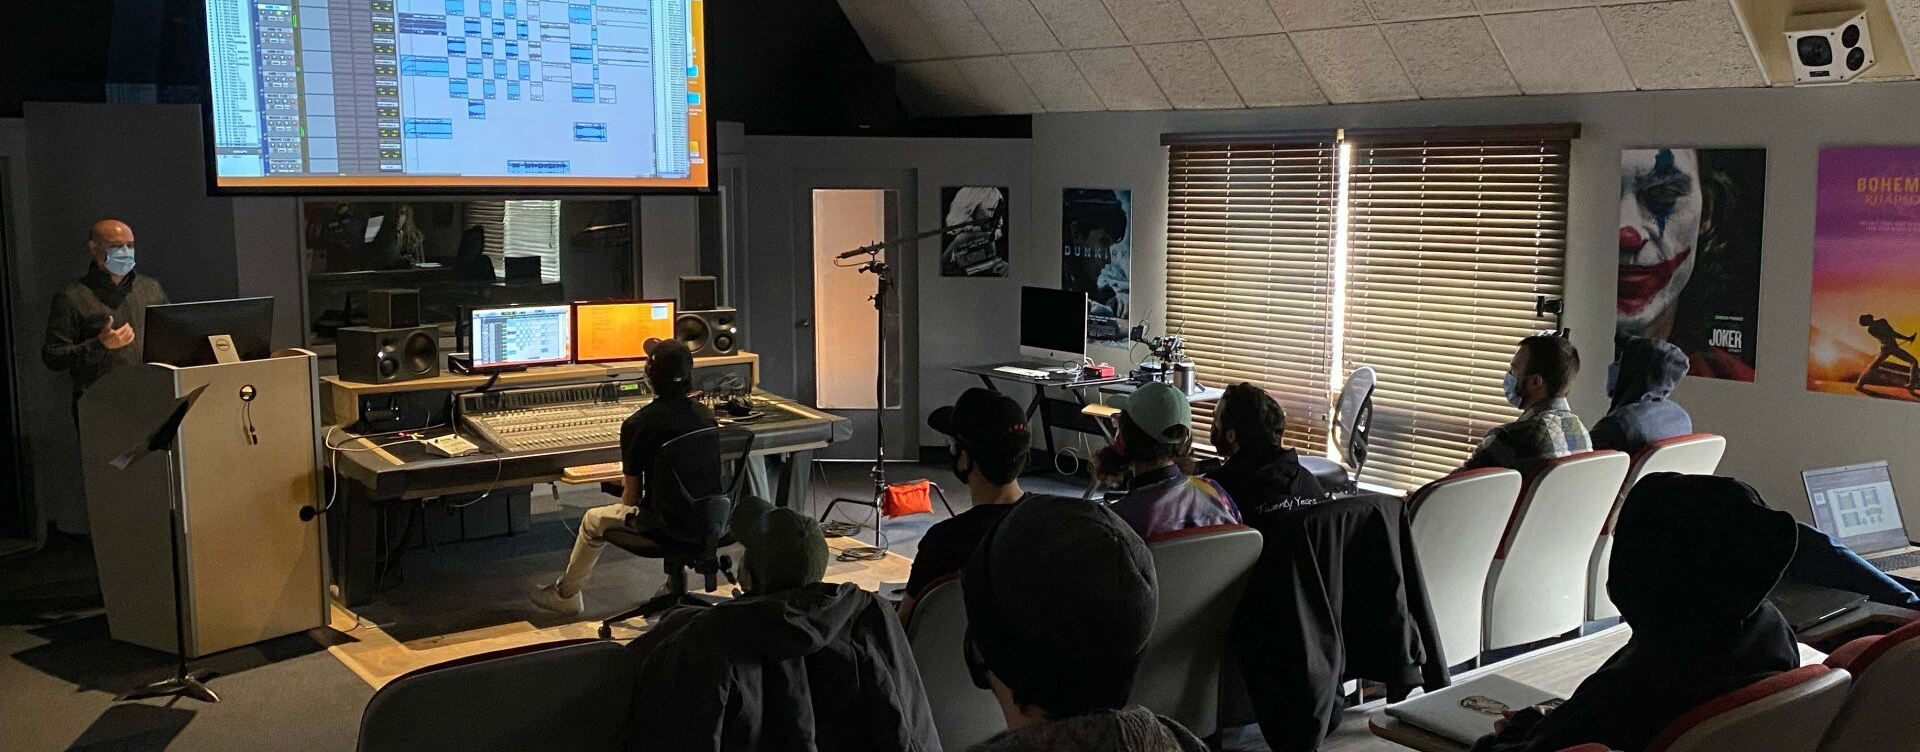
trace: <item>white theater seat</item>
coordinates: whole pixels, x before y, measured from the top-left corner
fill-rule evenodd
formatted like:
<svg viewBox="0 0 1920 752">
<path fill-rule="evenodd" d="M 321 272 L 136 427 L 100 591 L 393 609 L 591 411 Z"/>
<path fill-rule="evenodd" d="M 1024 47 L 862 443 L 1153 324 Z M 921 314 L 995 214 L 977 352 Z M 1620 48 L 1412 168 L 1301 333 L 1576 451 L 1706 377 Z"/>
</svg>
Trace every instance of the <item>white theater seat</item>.
<svg viewBox="0 0 1920 752">
<path fill-rule="evenodd" d="M 921 675 L 929 706 L 943 749 L 964 750 L 1006 729 L 1005 717 L 993 692 L 975 687 L 963 653 L 968 623 L 960 580 L 956 577 L 933 587 L 915 604 L 906 629 L 913 654 Z"/>
<path fill-rule="evenodd" d="M 1498 546 L 1515 509 L 1522 486 L 1522 474 L 1510 469 L 1486 468 L 1459 472 L 1432 482 L 1415 493 L 1409 501 L 1413 542 L 1447 664 L 1452 667 L 1478 658 L 1484 650 L 1483 605 L 1487 578 Z"/>
<path fill-rule="evenodd" d="M 1605 591 L 1612 546 L 1612 529 L 1625 498 L 1639 480 L 1654 473 L 1669 472 L 1693 475 L 1710 475 L 1715 472 L 1726 448 L 1726 438 L 1706 433 L 1695 433 L 1654 442 L 1636 454 L 1628 474 L 1594 548 L 1589 569 L 1588 608 L 1586 617 L 1588 621 L 1617 617 L 1619 613 Z"/>
<path fill-rule="evenodd" d="M 1158 591 L 1157 611 L 1153 631 L 1136 673 L 1132 701 L 1159 714 L 1173 719 L 1197 735 L 1209 736 L 1216 730 L 1219 713 L 1220 666 L 1223 659 L 1228 628 L 1249 575 L 1263 548 L 1260 532 L 1243 525 L 1218 525 L 1186 529 L 1152 536 L 1145 541 L 1154 561 Z"/>
<path fill-rule="evenodd" d="M 1588 570 L 1594 543 L 1625 479 L 1630 462 L 1628 456 L 1616 451 L 1593 451 L 1544 462 L 1527 483 L 1503 537 L 1485 585 L 1485 648 L 1494 650 L 1527 644 L 1577 630 L 1583 625 L 1587 604 Z"/>
<path fill-rule="evenodd" d="M 1648 746 L 1647 752 L 1815 752 L 1847 698 L 1850 679 L 1849 672 L 1815 664 L 1777 675 L 1714 699 L 1678 719 Z M 1878 745 L 1854 748 L 1862 752 L 1879 749 L 1900 749 L 1904 747 Z"/>
<path fill-rule="evenodd" d="M 1887 635 L 1860 638 L 1837 650 L 1829 658 L 1826 665 L 1845 669 L 1854 676 L 1847 700 L 1821 746 L 1822 752 L 1854 752 L 1860 750 L 1920 749 L 1920 712 L 1916 712 L 1916 698 L 1920 698 L 1920 621 L 1915 621 Z"/>
</svg>

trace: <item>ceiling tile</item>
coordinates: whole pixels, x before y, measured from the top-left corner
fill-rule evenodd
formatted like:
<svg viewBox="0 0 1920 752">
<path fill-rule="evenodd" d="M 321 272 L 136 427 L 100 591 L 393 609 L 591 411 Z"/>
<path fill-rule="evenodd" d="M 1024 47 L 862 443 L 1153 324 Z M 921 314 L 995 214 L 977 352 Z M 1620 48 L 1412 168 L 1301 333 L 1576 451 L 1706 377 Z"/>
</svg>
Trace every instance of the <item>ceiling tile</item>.
<svg viewBox="0 0 1920 752">
<path fill-rule="evenodd" d="M 1192 40 L 1201 38 L 1198 30 L 1179 0 L 1105 0 L 1105 4 L 1129 41 L 1134 44 L 1140 44 Z"/>
<path fill-rule="evenodd" d="M 1208 38 L 1223 38 L 1276 33 L 1282 30 L 1267 0 L 1184 0 L 1187 11 L 1202 34 Z"/>
<path fill-rule="evenodd" d="M 840 0 L 840 4 L 876 62 L 894 62 L 904 60 L 919 60 L 945 57 L 946 53 L 913 8 L 897 0 Z"/>
<path fill-rule="evenodd" d="M 1364 0 L 1269 0 L 1276 16 L 1286 30 L 1295 31 L 1349 26 L 1372 23 L 1374 19 Z"/>
<path fill-rule="evenodd" d="M 919 13 L 927 27 L 950 56 L 960 57 L 997 54 L 1002 52 L 964 0 L 908 0 Z"/>
<path fill-rule="evenodd" d="M 957 59 L 953 61 L 967 77 L 982 104 L 991 112 L 998 114 L 1024 114 L 1041 112 L 1045 109 L 1007 58 L 998 56 Z"/>
<path fill-rule="evenodd" d="M 1679 1 L 1604 7 L 1600 12 L 1639 89 L 1679 89 L 1756 86 L 1766 86 L 1742 28 L 1726 0 L 1683 0 Z"/>
<path fill-rule="evenodd" d="M 1051 52 L 1008 56 L 1009 60 L 1048 112 L 1067 112 L 1096 111 L 1104 109 L 1099 99 L 1067 52 Z"/>
<path fill-rule="evenodd" d="M 1910 52 L 1909 57 L 1915 69 L 1920 70 L 1920 0 L 1887 0 L 1887 4 L 1899 27 L 1904 31 L 1904 44 Z"/>
<path fill-rule="evenodd" d="M 1454 17 L 1476 14 L 1477 10 L 1474 6 L 1472 0 L 1367 0 L 1375 17 L 1382 22 Z"/>
<path fill-rule="evenodd" d="M 1246 105 L 1250 107 L 1271 107 L 1312 104 L 1323 104 L 1327 102 L 1291 41 L 1284 33 L 1261 36 L 1214 40 L 1210 43 L 1217 58 Z"/>
<path fill-rule="evenodd" d="M 1159 110 L 1170 109 L 1171 105 L 1132 47 L 1072 51 L 1070 55 L 1107 110 Z"/>
<path fill-rule="evenodd" d="M 1004 52 L 1015 53 L 1049 51 L 1060 49 L 1060 44 L 1029 0 L 966 0 L 979 20 Z"/>
<path fill-rule="evenodd" d="M 1207 43 L 1196 41 L 1139 46 L 1136 50 L 1162 91 L 1176 109 L 1220 109 L 1241 108 L 1245 105 Z"/>
<path fill-rule="evenodd" d="M 1474 0 L 1482 12 L 1491 14 L 1524 11 L 1558 9 L 1580 7 L 1589 7 L 1594 4 L 1593 0 Z"/>
<path fill-rule="evenodd" d="M 1597 10 L 1590 8 L 1486 16 L 1485 20 L 1489 31 L 1503 52 L 1513 75 L 1523 92 L 1529 95 L 1632 90 L 1634 83 L 1609 36 Z"/>
<path fill-rule="evenodd" d="M 895 67 L 897 89 L 903 103 L 910 113 L 919 116 L 947 116 L 980 114 L 986 111 L 967 77 L 952 60 L 901 63 Z"/>
<path fill-rule="evenodd" d="M 1423 98 L 1517 95 L 1520 91 L 1480 17 L 1420 21 L 1383 25 L 1383 31 L 1411 81 Z"/>
<path fill-rule="evenodd" d="M 1100 0 L 1031 0 L 1033 4 L 1061 44 L 1070 49 L 1118 46 L 1127 44 L 1127 39 Z"/>
<path fill-rule="evenodd" d="M 1298 32 L 1291 35 L 1301 56 L 1330 101 L 1337 103 L 1417 99 L 1417 94 L 1377 26 L 1357 27 Z"/>
</svg>

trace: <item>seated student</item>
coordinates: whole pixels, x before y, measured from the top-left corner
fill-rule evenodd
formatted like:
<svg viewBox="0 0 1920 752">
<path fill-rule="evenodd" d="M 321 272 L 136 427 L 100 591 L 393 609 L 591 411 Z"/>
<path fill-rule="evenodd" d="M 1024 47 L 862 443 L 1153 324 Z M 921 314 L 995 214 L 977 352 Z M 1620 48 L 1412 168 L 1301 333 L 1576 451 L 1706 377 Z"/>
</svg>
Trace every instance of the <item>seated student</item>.
<svg viewBox="0 0 1920 752">
<path fill-rule="evenodd" d="M 1145 545 L 1109 507 L 1061 497 L 1035 497 L 1015 507 L 991 530 L 963 571 L 963 589 L 969 628 L 964 648 L 974 684 L 995 693 L 1009 729 L 973 747 L 974 752 L 1203 752 L 1205 744 L 1177 723 L 1129 702 L 1138 665 L 1153 629 L 1157 605 L 1156 571 Z"/>
<path fill-rule="evenodd" d="M 1684 351 L 1666 341 L 1628 335 L 1617 338 L 1617 359 L 1609 368 L 1608 393 L 1612 401 L 1608 412 L 1590 431 L 1592 448 L 1616 450 L 1633 454 L 1658 441 L 1692 433 L 1692 422 L 1686 410 L 1670 399 L 1671 393 L 1690 367 L 1690 360 Z"/>
<path fill-rule="evenodd" d="M 541 609 L 572 616 L 584 612 L 582 590 L 606 543 L 604 536 L 607 530 L 624 527 L 632 531 L 674 536 L 675 511 L 654 500 L 677 497 L 672 477 L 650 477 L 661 447 L 673 438 L 717 425 L 712 411 L 692 398 L 693 355 L 684 343 L 670 339 L 653 347 L 645 364 L 645 376 L 656 397 L 624 421 L 620 433 L 624 487 L 620 501 L 588 510 L 583 516 L 566 570 L 558 581 L 535 589 L 530 598 Z M 709 479 L 686 479 L 690 486 L 720 487 L 719 464 L 716 459 Z"/>
<path fill-rule="evenodd" d="M 1190 405 L 1185 395 L 1168 384 L 1152 382 L 1138 388 L 1130 397 L 1118 420 L 1119 430 L 1115 442 L 1095 455 L 1095 475 L 1109 481 L 1128 479 L 1128 492 L 1111 506 L 1142 538 L 1188 528 L 1241 522 L 1240 510 L 1217 482 L 1189 476 L 1192 422 Z"/>
<path fill-rule="evenodd" d="M 736 505 L 730 529 L 744 549 L 740 575 L 744 594 L 716 606 L 674 609 L 628 647 L 638 664 L 628 749 L 637 752 L 793 750 L 799 752 L 920 752 L 939 749 L 938 736 L 907 638 L 889 603 L 853 584 L 821 583 L 830 555 L 817 523 L 802 514 L 748 495 Z"/>
<path fill-rule="evenodd" d="M 1598 743 L 1617 750 L 1642 750 L 1674 720 L 1713 698 L 1800 665 L 1796 640 L 1783 616 L 1765 599 L 1795 552 L 1795 520 L 1788 513 L 1764 509 L 1752 487 L 1730 478 L 1659 473 L 1641 480 L 1625 500 L 1618 519 L 1607 590 L 1632 630 L 1632 638 L 1556 709 L 1528 708 L 1513 714 L 1504 729 L 1478 740 L 1472 752 L 1551 752 L 1584 743 Z"/>
<path fill-rule="evenodd" d="M 912 607 L 936 583 L 959 572 L 988 530 L 1016 504 L 1028 497 L 1017 480 L 1028 464 L 1031 439 L 1024 409 L 1010 397 L 989 389 L 977 387 L 965 391 L 952 406 L 940 407 L 929 416 L 929 426 L 949 438 L 954 472 L 967 487 L 973 507 L 930 527 L 922 538 L 898 613 L 903 622 L 910 618 Z"/>
<path fill-rule="evenodd" d="M 1591 450 L 1588 432 L 1578 416 L 1571 411 L 1566 398 L 1580 367 L 1578 352 L 1568 339 L 1551 335 L 1538 335 L 1523 339 L 1512 360 L 1503 385 L 1508 403 L 1524 411 L 1515 421 L 1492 429 L 1461 469 L 1501 467 L 1526 471 L 1536 463 Z"/>
<path fill-rule="evenodd" d="M 1287 422 L 1285 410 L 1265 391 L 1245 381 L 1228 387 L 1214 409 L 1211 437 L 1213 447 L 1227 457 L 1226 462 L 1206 476 L 1220 485 L 1245 514 L 1277 509 L 1289 509 L 1323 500 L 1327 495 L 1314 474 L 1302 467 L 1294 450 L 1282 447 L 1281 438 Z"/>
</svg>

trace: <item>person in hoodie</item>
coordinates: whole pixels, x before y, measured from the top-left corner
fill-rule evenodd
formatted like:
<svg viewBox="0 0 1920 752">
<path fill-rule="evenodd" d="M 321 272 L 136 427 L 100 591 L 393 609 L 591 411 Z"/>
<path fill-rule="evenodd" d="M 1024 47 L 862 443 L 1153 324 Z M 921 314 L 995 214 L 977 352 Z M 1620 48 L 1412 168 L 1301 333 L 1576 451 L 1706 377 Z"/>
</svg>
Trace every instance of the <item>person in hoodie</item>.
<svg viewBox="0 0 1920 752">
<path fill-rule="evenodd" d="M 1528 708 L 1511 714 L 1502 729 L 1477 741 L 1471 752 L 1553 752 L 1588 742 L 1619 750 L 1643 750 L 1674 720 L 1716 697 L 1800 665 L 1797 645 L 1785 618 L 1765 599 L 1795 554 L 1795 520 L 1790 514 L 1765 508 L 1750 485 L 1725 477 L 1658 473 L 1641 480 L 1627 498 L 1619 516 L 1607 590 L 1633 631 L 1630 639 L 1556 709 Z"/>
<path fill-rule="evenodd" d="M 1036 495 L 1016 506 L 991 530 L 962 571 L 962 586 L 969 627 L 963 648 L 973 684 L 996 695 L 1009 729 L 974 746 L 972 752 L 1205 752 L 1205 743 L 1177 723 L 1129 702 L 1139 663 L 1153 629 L 1157 605 L 1157 577 L 1146 545 L 1108 506 L 1077 499 Z"/>
<path fill-rule="evenodd" d="M 1687 411 L 1671 399 L 1671 393 L 1690 368 L 1690 359 L 1680 348 L 1666 341 L 1624 334 L 1617 339 L 1617 359 L 1609 368 L 1608 393 L 1612 401 L 1608 413 L 1589 431 L 1593 448 L 1617 450 L 1632 455 L 1658 441 L 1692 433 L 1692 421 Z"/>
<path fill-rule="evenodd" d="M 1215 407 L 1211 432 L 1212 446 L 1228 458 L 1224 464 L 1208 474 L 1247 515 L 1276 510 L 1289 510 L 1324 500 L 1327 496 L 1317 478 L 1302 466 L 1295 451 L 1284 447 L 1281 442 L 1287 420 L 1285 411 L 1267 392 L 1246 381 L 1227 387 Z"/>
<path fill-rule="evenodd" d="M 905 634 L 889 603 L 855 585 L 821 583 L 830 555 L 818 526 L 803 514 L 750 496 L 740 500 L 731 518 L 732 535 L 745 547 L 741 568 L 742 595 L 716 606 L 674 609 L 628 647 L 638 665 L 628 745 L 629 752 L 759 752 L 942 752 L 919 673 Z"/>
</svg>

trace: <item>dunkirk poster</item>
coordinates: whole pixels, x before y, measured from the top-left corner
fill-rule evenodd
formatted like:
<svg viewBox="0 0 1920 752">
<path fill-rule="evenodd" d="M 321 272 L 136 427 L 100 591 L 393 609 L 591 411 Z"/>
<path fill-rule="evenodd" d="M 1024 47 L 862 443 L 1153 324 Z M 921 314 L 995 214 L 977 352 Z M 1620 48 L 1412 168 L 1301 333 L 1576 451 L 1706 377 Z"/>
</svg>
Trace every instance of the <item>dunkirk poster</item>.
<svg viewBox="0 0 1920 752">
<path fill-rule="evenodd" d="M 1823 149 L 1819 161 L 1807 387 L 1811 391 L 1920 402 L 1920 348 L 1915 346 L 1916 334 L 1920 334 L 1920 147 L 1853 147 Z"/>
<path fill-rule="evenodd" d="M 1622 151 L 1616 334 L 1665 340 L 1680 348 L 1690 359 L 1689 375 L 1750 382 L 1755 379 L 1758 310 L 1766 167 L 1766 150 L 1661 148 Z"/>
<path fill-rule="evenodd" d="M 1130 311 L 1130 245 L 1131 189 L 1064 189 L 1062 226 L 1063 240 L 1062 289 L 1071 292 L 1086 292 L 1089 298 L 1087 337 L 1089 343 L 1105 345 L 1124 345 L 1128 335 Z"/>
</svg>

